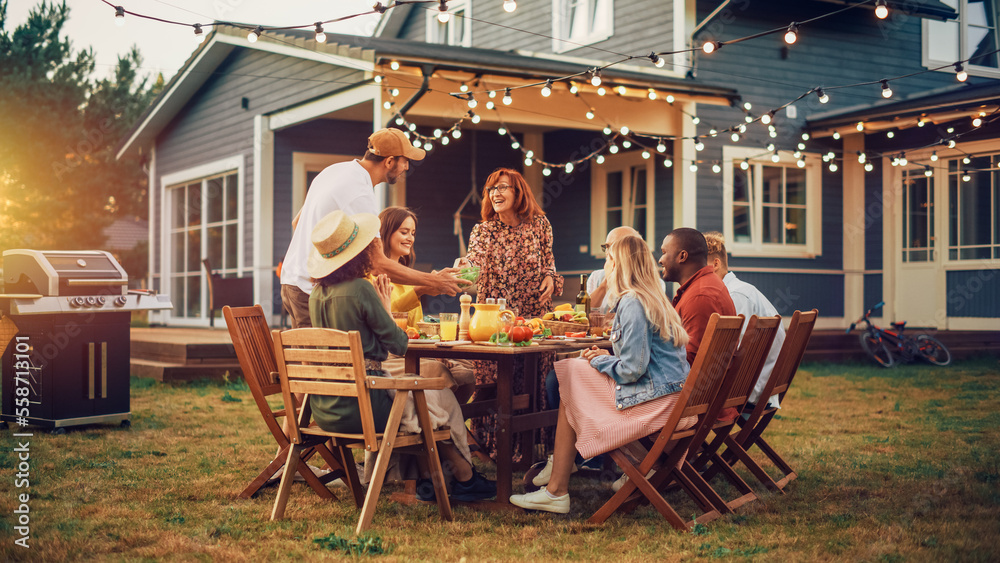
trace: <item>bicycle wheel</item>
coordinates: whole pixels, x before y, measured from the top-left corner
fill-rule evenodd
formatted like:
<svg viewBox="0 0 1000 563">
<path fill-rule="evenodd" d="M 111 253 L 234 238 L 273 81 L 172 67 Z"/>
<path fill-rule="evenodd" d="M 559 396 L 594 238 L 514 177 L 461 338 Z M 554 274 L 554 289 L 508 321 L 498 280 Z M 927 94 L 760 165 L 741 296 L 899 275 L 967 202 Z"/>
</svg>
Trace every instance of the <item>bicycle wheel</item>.
<svg viewBox="0 0 1000 563">
<path fill-rule="evenodd" d="M 868 332 L 864 332 L 859 335 L 860 342 L 862 347 L 869 356 L 882 366 L 886 368 L 891 368 L 894 364 L 894 358 L 885 343 L 875 334 Z"/>
<path fill-rule="evenodd" d="M 930 363 L 941 366 L 949 365 L 951 361 L 951 356 L 949 351 L 941 342 L 934 338 L 926 335 L 917 336 L 917 340 L 921 357 Z"/>
</svg>

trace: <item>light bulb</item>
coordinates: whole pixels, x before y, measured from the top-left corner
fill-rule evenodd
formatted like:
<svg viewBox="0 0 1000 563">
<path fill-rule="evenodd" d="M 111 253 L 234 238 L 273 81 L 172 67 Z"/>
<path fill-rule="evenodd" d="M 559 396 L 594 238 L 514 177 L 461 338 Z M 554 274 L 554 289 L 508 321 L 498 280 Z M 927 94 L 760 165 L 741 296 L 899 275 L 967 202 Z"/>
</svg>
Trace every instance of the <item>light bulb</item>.
<svg viewBox="0 0 1000 563">
<path fill-rule="evenodd" d="M 586 113 L 586 117 L 589 121 L 590 120 L 594 119 L 595 115 L 593 112 L 594 111 L 587 111 Z"/>
<path fill-rule="evenodd" d="M 800 150 L 805 150 L 806 148 L 806 147 L 805 143 L 800 143 L 802 142 L 798 143 L 797 148 Z"/>
<path fill-rule="evenodd" d="M 550 168 L 546 166 L 543 170 L 542 172 L 544 176 L 550 176 L 551 174 L 551 170 Z"/>
<path fill-rule="evenodd" d="M 395 88 L 393 88 L 392 90 L 391 88 L 390 94 L 394 97 L 399 96 L 399 90 Z"/>
<path fill-rule="evenodd" d="M 442 0 L 442 1 L 439 7 L 439 11 L 437 17 L 438 21 L 443 24 L 447 24 L 450 20 L 451 16 L 447 9 L 446 1 Z"/>
<path fill-rule="evenodd" d="M 710 136 L 714 138 L 715 137 L 716 137 L 718 133 L 717 129 L 713 128 L 709 131 Z"/>
<path fill-rule="evenodd" d="M 597 164 L 603 164 L 605 160 L 605 157 L 602 155 L 598 155 L 595 160 Z"/>
<path fill-rule="evenodd" d="M 731 140 L 734 142 L 738 142 L 740 140 L 740 136 L 738 132 L 733 132 L 731 136 Z"/>
<path fill-rule="evenodd" d="M 398 125 L 403 125 L 405 122 L 404 118 L 401 116 L 400 116 L 395 119 L 395 123 Z"/>
<path fill-rule="evenodd" d="M 457 140 L 457 139 L 461 138 L 462 134 L 460 129 L 456 128 L 452 133 L 452 137 Z"/>
<path fill-rule="evenodd" d="M 471 117 L 471 122 L 475 124 L 476 124 L 480 123 L 481 119 L 481 117 L 477 114 L 473 114 Z"/>
<path fill-rule="evenodd" d="M 925 168 L 924 174 L 926 177 L 930 177 L 933 176 L 933 171 L 929 166 Z"/>
<path fill-rule="evenodd" d="M 399 70 L 400 66 L 399 62 L 394 60 L 390 62 L 390 68 L 395 71 L 395 70 Z"/>
<path fill-rule="evenodd" d="M 648 99 L 653 100 L 655 100 L 657 97 L 656 91 L 651 88 L 648 91 L 647 95 Z"/>
<path fill-rule="evenodd" d="M 489 110 L 493 110 L 495 107 L 495 105 L 493 101 L 488 101 L 486 104 L 486 108 Z"/>
<path fill-rule="evenodd" d="M 711 54 L 721 47 L 721 43 L 714 41 L 706 41 L 702 46 L 703 52 L 707 54 Z"/>
<path fill-rule="evenodd" d="M 667 168 L 671 168 L 673 165 L 673 163 L 671 159 L 665 159 L 664 162 L 664 166 Z"/>
<path fill-rule="evenodd" d="M 631 147 L 632 143 L 627 139 L 622 142 L 622 147 L 626 149 L 628 149 Z"/>
<path fill-rule="evenodd" d="M 864 123 L 859 121 L 856 126 L 857 131 L 862 132 L 864 131 Z"/>
<path fill-rule="evenodd" d="M 968 77 L 968 73 L 964 69 L 962 62 L 958 62 L 954 65 L 956 73 L 956 79 L 961 82 L 965 82 Z"/>
<path fill-rule="evenodd" d="M 441 146 L 442 145 L 448 145 L 450 142 L 450 138 L 446 136 L 445 136 L 440 139 Z"/>
<path fill-rule="evenodd" d="M 599 96 L 604 96 L 606 93 L 606 91 L 604 87 L 602 85 L 600 88 L 599 86 L 597 92 Z"/>
<path fill-rule="evenodd" d="M 839 140 L 841 136 L 839 132 L 835 131 L 832 136 L 833 139 L 835 140 Z"/>
<path fill-rule="evenodd" d="M 570 162 L 565 165 L 565 170 L 567 173 L 571 173 L 574 169 L 574 164 Z"/>
<path fill-rule="evenodd" d="M 125 22 L 125 12 L 123 6 L 115 6 L 115 24 L 119 27 L 124 26 Z"/>
<path fill-rule="evenodd" d="M 505 91 L 504 98 L 503 96 L 502 101 L 504 105 L 510 105 L 512 102 L 512 100 L 510 88 L 506 88 Z"/>
<path fill-rule="evenodd" d="M 603 129 L 603 133 L 606 135 L 611 135 L 612 131 L 610 127 L 608 126 L 607 126 Z"/>
<path fill-rule="evenodd" d="M 774 138 L 778 137 L 777 136 L 777 132 L 774 130 L 770 130 L 769 133 L 769 137 Z"/>
<path fill-rule="evenodd" d="M 876 0 L 875 15 L 880 19 L 886 19 L 888 15 L 888 8 L 886 4 L 885 0 Z"/>
<path fill-rule="evenodd" d="M 867 162 L 864 167 L 865 171 L 867 172 L 871 172 L 874 168 L 873 164 L 871 162 Z"/>
<path fill-rule="evenodd" d="M 821 104 L 825 104 L 829 102 L 829 97 L 821 88 L 817 88 L 816 93 Z"/>
<path fill-rule="evenodd" d="M 204 41 L 205 35 L 202 29 L 200 24 L 194 24 L 194 35 L 196 44 L 200 44 Z"/>
<path fill-rule="evenodd" d="M 948 141 L 948 147 L 951 148 L 955 148 L 956 144 L 956 141 L 952 139 Z"/>
<path fill-rule="evenodd" d="M 867 158 L 865 153 L 859 151 L 858 156 L 858 162 L 862 164 L 865 163 Z"/>
<path fill-rule="evenodd" d="M 388 110 L 389 109 L 393 106 L 392 102 L 387 100 L 383 104 L 384 109 Z"/>
<path fill-rule="evenodd" d="M 423 144 L 423 147 L 425 151 L 430 151 L 435 147 L 432 143 L 428 141 Z"/>
<path fill-rule="evenodd" d="M 579 88 L 578 87 L 574 82 L 570 82 L 569 92 L 574 95 L 578 93 L 579 92 Z"/>
<path fill-rule="evenodd" d="M 520 148 L 520 143 L 516 141 L 515 141 L 511 143 L 511 147 L 516 150 Z"/>
<path fill-rule="evenodd" d="M 413 146 L 417 148 L 420 148 L 422 144 L 423 143 L 419 140 L 421 139 L 414 139 L 412 142 Z"/>
<path fill-rule="evenodd" d="M 962 160 L 963 164 L 969 164 L 971 163 L 971 159 L 967 156 L 964 156 Z"/>
<path fill-rule="evenodd" d="M 692 172 L 697 172 L 698 168 L 697 163 L 693 162 L 692 163 L 689 167 L 689 170 Z"/>
<path fill-rule="evenodd" d="M 612 144 L 609 148 L 609 152 L 612 154 L 617 154 L 619 151 L 618 145 Z"/>
<path fill-rule="evenodd" d="M 249 32 L 247 36 L 247 40 L 251 43 L 255 43 L 263 32 L 263 28 L 260 26 L 256 26 L 253 30 Z"/>
<path fill-rule="evenodd" d="M 694 146 L 695 150 L 700 152 L 701 151 L 705 148 L 705 146 L 700 140 L 696 142 Z"/>
<path fill-rule="evenodd" d="M 972 123 L 973 127 L 979 127 L 982 125 L 982 121 L 981 117 L 976 116 L 978 117 L 973 118 Z"/>
<path fill-rule="evenodd" d="M 939 158 L 935 150 L 930 157 L 930 160 L 935 162 L 938 161 L 938 157 Z"/>
<path fill-rule="evenodd" d="M 659 142 L 656 148 L 658 152 L 662 153 L 666 151 L 666 146 L 663 142 Z"/>
<path fill-rule="evenodd" d="M 738 128 L 739 133 L 741 134 L 745 134 L 747 129 L 746 125 L 745 124 L 741 124 Z"/>
<path fill-rule="evenodd" d="M 517 6 L 516 0 L 505 0 L 503 4 L 503 8 L 506 13 L 512 13 L 516 10 Z"/>
<path fill-rule="evenodd" d="M 740 164 L 740 168 L 745 171 L 746 169 L 747 171 L 749 167 L 749 163 L 747 159 L 744 159 Z"/>
<path fill-rule="evenodd" d="M 892 95 L 892 91 L 889 85 L 887 80 L 881 80 L 882 91 L 881 92 L 883 98 L 890 98 Z"/>
<path fill-rule="evenodd" d="M 721 172 L 721 167 L 718 163 L 714 163 L 712 167 L 712 171 L 717 174 Z"/>
<path fill-rule="evenodd" d="M 789 25 L 784 37 L 786 44 L 790 45 L 795 43 L 797 39 L 797 26 L 793 23 Z"/>
<path fill-rule="evenodd" d="M 374 75 L 373 81 L 378 84 L 381 84 L 382 80 L 383 82 L 383 77 L 380 75 L 376 75 L 375 77 Z"/>
<path fill-rule="evenodd" d="M 892 131 L 887 131 L 886 135 L 888 139 L 894 138 L 894 132 Z"/>
<path fill-rule="evenodd" d="M 926 122 L 923 118 L 919 118 L 921 119 L 918 119 L 917 126 L 920 127 L 924 127 L 926 123 Z"/>
<path fill-rule="evenodd" d="M 623 135 L 628 135 L 630 131 L 628 127 L 626 126 L 622 126 L 620 129 L 620 133 Z"/>
<path fill-rule="evenodd" d="M 315 26 L 315 40 L 320 43 L 326 43 L 327 37 L 322 26 L 320 22 L 316 22 Z"/>
<path fill-rule="evenodd" d="M 900 165 L 901 166 L 905 166 L 908 164 L 908 160 L 906 159 L 904 154 L 901 154 L 899 161 Z"/>
<path fill-rule="evenodd" d="M 669 104 L 673 104 L 673 103 L 675 99 L 673 95 L 670 95 L 668 94 L 665 99 Z"/>
<path fill-rule="evenodd" d="M 528 158 L 533 158 L 534 155 L 533 150 L 528 150 L 525 152 L 525 156 Z"/>
<path fill-rule="evenodd" d="M 626 95 L 627 93 L 627 89 L 623 85 L 619 85 L 616 89 L 617 93 L 622 96 Z"/>
<path fill-rule="evenodd" d="M 769 111 L 761 116 L 761 123 L 766 125 L 770 124 L 773 118 L 774 113 L 773 111 Z"/>
<path fill-rule="evenodd" d="M 531 166 L 533 163 L 533 159 L 529 157 L 525 157 L 524 162 L 525 166 Z"/>
<path fill-rule="evenodd" d="M 416 124 L 414 123 L 409 123 L 408 125 L 408 129 L 411 131 L 415 131 L 416 127 Z"/>
<path fill-rule="evenodd" d="M 780 162 L 780 157 L 777 152 L 774 152 L 771 157 L 772 162 L 776 163 Z"/>
<path fill-rule="evenodd" d="M 468 100 L 467 104 L 470 109 L 474 109 L 478 104 L 473 95 L 469 94 Z"/>
<path fill-rule="evenodd" d="M 806 164 L 805 160 L 800 158 L 801 159 L 798 159 L 796 163 L 799 168 L 804 168 Z"/>
<path fill-rule="evenodd" d="M 750 111 L 752 108 L 752 104 L 749 102 L 745 102 L 743 105 L 744 110 L 746 111 Z"/>
<path fill-rule="evenodd" d="M 754 118 L 751 114 L 747 114 L 744 119 L 746 123 L 752 123 L 754 119 Z"/>
<path fill-rule="evenodd" d="M 498 130 L 498 134 L 502 136 L 507 134 L 507 132 L 506 128 L 502 127 L 501 126 Z"/>
<path fill-rule="evenodd" d="M 642 158 L 644 159 L 648 159 L 651 157 L 651 153 L 647 150 L 644 150 L 641 154 Z"/>
<path fill-rule="evenodd" d="M 591 83 L 594 87 L 600 86 L 602 82 L 600 74 L 600 70 L 595 68 L 592 72 L 593 73 Z"/>
<path fill-rule="evenodd" d="M 963 172 L 962 179 L 963 182 L 968 182 L 971 180 L 971 176 L 967 173 L 969 172 Z"/>
<path fill-rule="evenodd" d="M 700 118 L 697 116 L 692 116 L 692 123 L 696 125 L 698 125 L 700 122 Z"/>
<path fill-rule="evenodd" d="M 836 172 L 838 169 L 838 167 L 836 163 L 835 162 L 831 162 L 829 166 L 830 173 L 831 172 Z"/>
<path fill-rule="evenodd" d="M 544 97 L 549 97 L 552 92 L 552 80 L 548 79 L 544 85 L 541 90 L 541 95 Z"/>
</svg>

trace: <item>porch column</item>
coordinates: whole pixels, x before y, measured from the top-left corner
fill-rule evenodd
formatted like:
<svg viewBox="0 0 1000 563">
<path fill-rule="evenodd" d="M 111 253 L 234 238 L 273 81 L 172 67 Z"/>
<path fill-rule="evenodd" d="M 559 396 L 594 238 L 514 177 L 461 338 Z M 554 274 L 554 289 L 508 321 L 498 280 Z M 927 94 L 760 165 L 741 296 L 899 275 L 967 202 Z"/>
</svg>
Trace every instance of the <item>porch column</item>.
<svg viewBox="0 0 1000 563">
<path fill-rule="evenodd" d="M 273 285 L 274 272 L 273 240 L 274 236 L 273 223 L 274 134 L 270 126 L 269 117 L 264 115 L 256 115 L 254 119 L 253 174 L 253 244 L 252 271 L 254 282 L 254 302 L 262 305 L 269 322 L 273 321 Z M 237 262 L 243 270 L 246 261 L 241 260 Z"/>
<path fill-rule="evenodd" d="M 865 310 L 864 296 L 865 240 L 866 215 L 865 210 L 865 172 L 863 166 L 855 156 L 859 151 L 864 152 L 864 133 L 854 133 L 843 136 L 843 152 L 844 156 L 842 178 L 843 191 L 842 195 L 843 207 L 843 240 L 844 298 L 844 324 L 849 323 Z"/>
<path fill-rule="evenodd" d="M 531 166 L 525 166 L 523 169 L 523 175 L 529 186 L 531 186 L 533 194 L 540 205 L 543 205 L 544 199 L 543 195 L 545 178 L 542 173 L 543 167 L 536 163 Z M 543 133 L 524 133 L 523 138 L 525 150 L 532 150 L 537 158 L 545 158 L 543 147 Z"/>
<path fill-rule="evenodd" d="M 674 181 L 673 195 L 674 201 L 673 228 L 686 227 L 697 228 L 697 173 L 691 171 L 689 167 L 691 162 L 697 159 L 697 152 L 694 148 L 694 141 L 689 138 L 678 140 L 673 143 Z M 691 137 L 697 133 L 696 125 L 689 119 L 681 119 L 678 129 L 680 137 Z M 697 108 L 695 102 L 680 104 L 680 110 L 690 115 L 696 115 Z M 663 238 L 669 233 L 656 233 L 662 239 L 654 242 L 654 247 L 658 247 Z"/>
</svg>

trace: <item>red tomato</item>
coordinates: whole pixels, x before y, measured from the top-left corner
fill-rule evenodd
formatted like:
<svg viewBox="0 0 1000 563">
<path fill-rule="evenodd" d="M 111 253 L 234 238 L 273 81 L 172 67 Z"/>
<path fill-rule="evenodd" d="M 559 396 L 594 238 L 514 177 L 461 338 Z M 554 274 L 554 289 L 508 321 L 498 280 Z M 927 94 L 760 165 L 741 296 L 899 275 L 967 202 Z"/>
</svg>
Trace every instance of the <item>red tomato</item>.
<svg viewBox="0 0 1000 563">
<path fill-rule="evenodd" d="M 531 339 L 533 334 L 531 328 L 524 326 L 517 326 L 511 329 L 510 336 L 511 341 L 515 343 L 527 341 Z"/>
</svg>

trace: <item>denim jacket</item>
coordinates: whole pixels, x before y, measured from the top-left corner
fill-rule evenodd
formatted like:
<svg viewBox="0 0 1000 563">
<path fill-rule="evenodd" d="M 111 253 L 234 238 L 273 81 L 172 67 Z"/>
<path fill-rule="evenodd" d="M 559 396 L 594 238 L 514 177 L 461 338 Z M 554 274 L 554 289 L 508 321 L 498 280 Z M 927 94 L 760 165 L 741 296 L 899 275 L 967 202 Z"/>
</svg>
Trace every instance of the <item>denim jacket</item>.
<svg viewBox="0 0 1000 563">
<path fill-rule="evenodd" d="M 675 347 L 671 341 L 662 339 L 653 326 L 647 319 L 644 309 L 638 299 L 631 295 L 623 295 L 612 310 L 616 311 L 610 335 L 614 354 L 597 356 L 590 363 L 592 367 L 612 378 L 617 383 L 615 392 L 617 410 L 621 410 L 666 395 L 680 391 L 689 372 L 685 347 Z"/>
</svg>

